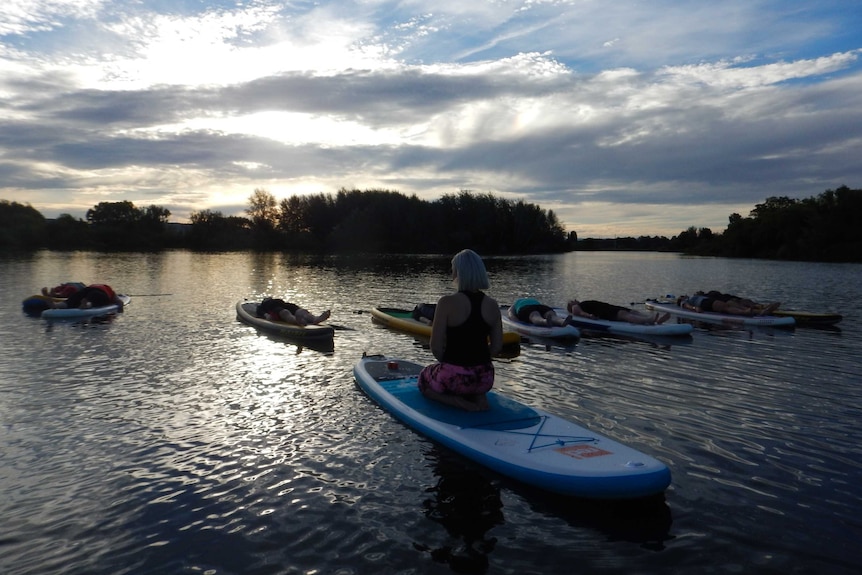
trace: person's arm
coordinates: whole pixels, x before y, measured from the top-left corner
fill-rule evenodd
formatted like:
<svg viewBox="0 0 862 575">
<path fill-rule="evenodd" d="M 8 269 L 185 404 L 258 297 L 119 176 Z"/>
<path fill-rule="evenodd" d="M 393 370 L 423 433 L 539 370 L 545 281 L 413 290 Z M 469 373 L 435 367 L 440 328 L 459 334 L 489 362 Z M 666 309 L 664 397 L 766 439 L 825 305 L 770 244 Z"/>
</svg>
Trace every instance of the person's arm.
<svg viewBox="0 0 862 575">
<path fill-rule="evenodd" d="M 568 307 L 568 312 L 574 315 L 591 319 L 595 319 L 595 316 L 592 314 L 590 314 L 581 309 L 580 305 L 571 305 L 571 303 Z"/>
<path fill-rule="evenodd" d="M 486 297 L 483 303 L 483 315 L 486 319 L 490 319 L 489 323 L 491 327 L 489 338 L 489 350 L 492 357 L 499 355 L 502 350 L 503 344 L 502 326 L 500 308 L 498 303 L 490 297 Z"/>
<path fill-rule="evenodd" d="M 687 300 L 682 302 L 682 308 L 697 312 L 701 312 L 702 310 L 700 307 L 690 304 Z"/>
<path fill-rule="evenodd" d="M 432 329 L 430 347 L 433 355 L 438 361 L 442 361 L 446 346 L 446 332 L 448 324 L 448 317 L 450 313 L 451 301 L 447 296 L 443 296 L 438 301 L 432 324 Z"/>
</svg>

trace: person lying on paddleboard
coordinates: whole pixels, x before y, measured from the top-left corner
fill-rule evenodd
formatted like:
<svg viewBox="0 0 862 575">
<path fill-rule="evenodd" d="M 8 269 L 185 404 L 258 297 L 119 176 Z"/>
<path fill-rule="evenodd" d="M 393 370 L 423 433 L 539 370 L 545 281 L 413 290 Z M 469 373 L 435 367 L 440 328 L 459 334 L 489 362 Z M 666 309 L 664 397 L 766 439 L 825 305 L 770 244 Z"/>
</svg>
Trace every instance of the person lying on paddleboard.
<svg viewBox="0 0 862 575">
<path fill-rule="evenodd" d="M 269 298 L 265 298 L 258 306 L 256 312 L 257 316 L 272 321 L 282 321 L 302 326 L 313 325 L 317 325 L 329 318 L 331 314 L 330 310 L 326 310 L 319 315 L 315 315 L 307 310 L 293 303 L 287 302 L 281 299 Z"/>
<path fill-rule="evenodd" d="M 633 309 L 594 300 L 588 300 L 580 301 L 573 299 L 567 303 L 566 311 L 574 316 L 611 321 L 619 321 L 642 325 L 654 325 L 664 323 L 671 317 L 671 313 L 649 315 Z"/>
<path fill-rule="evenodd" d="M 435 311 L 430 344 L 432 352 L 438 362 L 422 368 L 418 380 L 418 388 L 426 398 L 470 411 L 483 411 L 489 409 L 486 393 L 492 388 L 494 381 L 494 369 L 491 358 L 502 350 L 502 324 L 499 304 L 481 290 L 489 289 L 489 280 L 485 266 L 480 256 L 471 250 L 462 250 L 452 258 L 452 274 L 457 293 L 443 296 L 438 300 Z"/>
<path fill-rule="evenodd" d="M 732 301 L 727 302 L 704 295 L 700 295 L 688 296 L 684 295 L 677 298 L 677 305 L 685 309 L 700 312 L 709 312 L 720 313 L 729 315 L 750 316 L 762 315 L 761 311 L 751 307 L 741 305 Z"/>
<path fill-rule="evenodd" d="M 558 316 L 552 307 L 542 304 L 537 300 L 533 298 L 520 298 L 513 303 L 508 310 L 508 314 L 510 318 L 526 323 L 539 326 L 556 327 L 561 327 L 569 324 L 569 318 L 565 318 Z"/>
<path fill-rule="evenodd" d="M 64 301 L 53 302 L 51 307 L 58 308 L 66 308 L 70 309 L 77 308 L 84 309 L 105 307 L 111 305 L 117 305 L 121 312 L 124 306 L 123 302 L 109 285 L 105 284 L 91 284 L 70 294 Z"/>
<path fill-rule="evenodd" d="M 65 282 L 51 288 L 43 287 L 41 291 L 42 295 L 55 298 L 66 298 L 86 287 L 86 284 L 79 282 Z"/>
<path fill-rule="evenodd" d="M 715 290 L 711 290 L 707 292 L 701 291 L 696 292 L 695 295 L 704 295 L 710 298 L 726 302 L 731 302 L 739 305 L 743 307 L 748 307 L 759 311 L 759 315 L 767 315 L 776 310 L 780 307 L 780 302 L 776 302 L 767 304 L 756 302 L 748 298 L 744 298 L 736 295 L 723 293 Z"/>
</svg>

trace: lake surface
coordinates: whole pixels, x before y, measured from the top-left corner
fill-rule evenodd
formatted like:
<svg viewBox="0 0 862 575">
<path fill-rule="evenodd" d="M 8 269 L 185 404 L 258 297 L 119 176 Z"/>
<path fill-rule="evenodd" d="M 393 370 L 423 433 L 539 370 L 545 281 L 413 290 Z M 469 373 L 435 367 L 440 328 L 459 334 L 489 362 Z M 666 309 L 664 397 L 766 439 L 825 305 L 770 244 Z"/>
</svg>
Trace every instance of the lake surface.
<svg viewBox="0 0 862 575">
<path fill-rule="evenodd" d="M 859 573 L 862 569 L 862 359 L 862 266 L 684 257 L 672 254 L 606 252 L 486 259 L 492 283 L 490 293 L 504 304 L 526 294 L 560 306 L 571 296 L 627 304 L 655 296 L 716 289 L 783 303 L 783 307 L 845 314 L 837 329 L 696 329 L 689 339 L 658 341 L 586 336 L 568 346 L 524 341 L 518 354 L 496 360 L 496 390 L 570 419 L 657 457 L 670 467 L 674 480 L 663 498 L 632 502 L 588 502 L 544 494 L 491 473 L 412 432 L 374 404 L 353 382 L 352 367 L 365 351 L 431 363 L 427 342 L 373 324 L 368 311 L 376 305 L 411 308 L 450 292 L 449 256 L 309 257 L 254 253 L 198 254 L 182 251 L 157 254 L 43 253 L 0 257 L 0 342 L 0 570 L 1 574 L 284 573 L 543 573 Z M 236 320 L 235 302 L 276 294 L 318 312 L 329 307 L 337 329 L 332 350 L 311 349 L 261 334 Z M 23 315 L 20 302 L 40 289 L 64 281 L 105 282 L 134 297 L 124 313 L 109 321 L 52 323 Z"/>
</svg>

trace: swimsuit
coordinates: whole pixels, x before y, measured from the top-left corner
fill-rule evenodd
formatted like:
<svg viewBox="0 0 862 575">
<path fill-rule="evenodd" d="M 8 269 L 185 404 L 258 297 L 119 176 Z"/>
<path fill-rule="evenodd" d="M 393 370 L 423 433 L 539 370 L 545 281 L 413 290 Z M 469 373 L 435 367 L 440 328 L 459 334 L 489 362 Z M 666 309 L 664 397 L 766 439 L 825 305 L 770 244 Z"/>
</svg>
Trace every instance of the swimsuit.
<svg viewBox="0 0 862 575">
<path fill-rule="evenodd" d="M 546 313 L 553 310 L 553 308 L 542 304 L 533 298 L 523 298 L 516 300 L 512 306 L 515 316 L 518 320 L 526 323 L 530 323 L 530 316 L 532 312 L 537 311 L 544 317 Z"/>
</svg>

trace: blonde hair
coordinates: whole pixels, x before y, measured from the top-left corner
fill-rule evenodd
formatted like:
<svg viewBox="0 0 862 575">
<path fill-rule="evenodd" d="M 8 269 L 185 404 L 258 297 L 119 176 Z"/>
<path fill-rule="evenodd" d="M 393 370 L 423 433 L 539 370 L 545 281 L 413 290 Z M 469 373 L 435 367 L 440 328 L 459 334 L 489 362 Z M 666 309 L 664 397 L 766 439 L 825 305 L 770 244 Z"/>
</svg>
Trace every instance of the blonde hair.
<svg viewBox="0 0 862 575">
<path fill-rule="evenodd" d="M 452 269 L 455 275 L 454 281 L 458 291 L 477 291 L 489 288 L 489 280 L 483 260 L 477 253 L 469 249 L 464 249 L 456 254 L 452 259 Z"/>
</svg>

